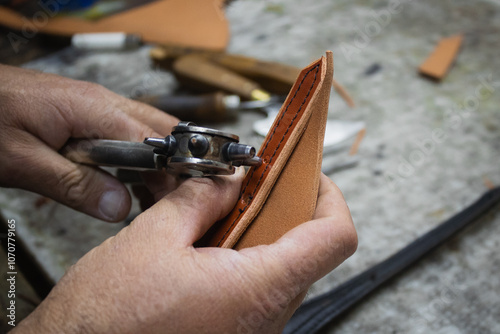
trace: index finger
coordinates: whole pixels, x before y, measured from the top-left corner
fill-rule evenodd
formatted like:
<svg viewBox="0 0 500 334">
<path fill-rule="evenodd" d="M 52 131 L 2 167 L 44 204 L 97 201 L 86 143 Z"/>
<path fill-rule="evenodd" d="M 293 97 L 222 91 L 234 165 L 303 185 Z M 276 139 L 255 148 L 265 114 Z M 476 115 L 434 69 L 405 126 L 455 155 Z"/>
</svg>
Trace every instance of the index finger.
<svg viewBox="0 0 500 334">
<path fill-rule="evenodd" d="M 170 134 L 172 127 L 178 125 L 179 119 L 169 114 L 144 103 L 128 99 L 124 97 L 117 96 L 116 104 L 123 112 L 137 120 L 148 126 L 158 133 L 163 136 Z"/>
</svg>

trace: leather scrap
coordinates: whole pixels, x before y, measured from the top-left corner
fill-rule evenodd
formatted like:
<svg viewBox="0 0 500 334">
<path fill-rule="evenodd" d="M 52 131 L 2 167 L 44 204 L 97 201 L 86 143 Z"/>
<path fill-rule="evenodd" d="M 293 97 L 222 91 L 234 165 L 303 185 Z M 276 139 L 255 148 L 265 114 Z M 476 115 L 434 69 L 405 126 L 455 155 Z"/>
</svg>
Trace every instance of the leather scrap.
<svg viewBox="0 0 500 334">
<path fill-rule="evenodd" d="M 463 35 L 456 35 L 450 37 L 441 39 L 435 49 L 419 68 L 419 72 L 422 74 L 437 80 L 440 80 L 444 78 L 448 72 L 457 55 L 463 40 Z"/>
</svg>

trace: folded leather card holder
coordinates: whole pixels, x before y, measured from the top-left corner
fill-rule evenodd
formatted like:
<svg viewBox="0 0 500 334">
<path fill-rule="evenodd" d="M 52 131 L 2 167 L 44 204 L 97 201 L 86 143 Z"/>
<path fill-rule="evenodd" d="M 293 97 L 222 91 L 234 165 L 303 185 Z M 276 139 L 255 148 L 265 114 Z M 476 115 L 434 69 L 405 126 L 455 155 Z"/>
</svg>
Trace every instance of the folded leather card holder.
<svg viewBox="0 0 500 334">
<path fill-rule="evenodd" d="M 311 219 L 316 207 L 321 169 L 323 142 L 328 112 L 328 105 L 333 76 L 333 56 L 331 52 L 327 52 L 326 56 L 314 62 L 301 71 L 266 138 L 258 153 L 264 162 L 259 166 L 250 168 L 245 177 L 237 204 L 228 216 L 214 225 L 200 242 L 201 245 L 207 246 L 240 249 L 257 245 L 273 243 L 289 230 Z"/>
</svg>

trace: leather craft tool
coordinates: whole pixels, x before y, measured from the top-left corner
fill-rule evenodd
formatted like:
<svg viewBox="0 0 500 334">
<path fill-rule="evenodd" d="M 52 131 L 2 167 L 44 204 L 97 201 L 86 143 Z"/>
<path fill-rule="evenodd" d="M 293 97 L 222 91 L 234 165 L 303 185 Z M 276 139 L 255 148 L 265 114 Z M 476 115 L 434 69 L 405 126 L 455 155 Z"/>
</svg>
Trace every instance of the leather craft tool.
<svg viewBox="0 0 500 334">
<path fill-rule="evenodd" d="M 248 100 L 259 100 L 266 101 L 270 99 L 270 93 L 261 88 L 259 84 L 228 69 L 211 62 L 201 55 L 192 54 L 178 58 L 173 64 L 173 72 L 178 80 L 183 86 L 200 91 L 207 91 L 222 90 L 229 93 L 238 95 L 242 98 Z"/>
<path fill-rule="evenodd" d="M 227 120 L 236 119 L 238 108 L 240 104 L 240 97 L 236 95 L 230 95 L 220 92 L 192 96 L 172 95 L 168 94 L 144 96 L 134 99 L 150 105 L 180 119 L 188 119 L 194 122 L 218 122 Z"/>
<path fill-rule="evenodd" d="M 349 280 L 329 292 L 316 297 L 302 304 L 285 327 L 284 334 L 312 334 L 317 333 L 335 320 L 353 306 L 384 283 L 409 267 L 424 256 L 436 248 L 469 225 L 477 221 L 492 209 L 500 203 L 500 186 L 487 192 L 474 203 L 465 209 L 417 239 L 389 258 Z"/>
<path fill-rule="evenodd" d="M 221 92 L 199 95 L 171 95 L 167 94 L 150 96 L 141 96 L 135 100 L 146 103 L 181 119 L 188 119 L 194 122 L 218 122 L 236 119 L 240 110 L 253 110 L 257 109 L 265 111 L 267 107 L 271 106 L 284 99 L 279 96 L 272 96 L 269 100 L 263 101 L 256 100 L 252 101 L 242 101 L 238 95 L 230 95 Z"/>
<path fill-rule="evenodd" d="M 225 67 L 239 74 L 249 78 L 257 82 L 264 88 L 276 94 L 284 95 L 288 93 L 300 73 L 301 69 L 297 67 L 277 62 L 267 61 L 241 55 L 222 53 L 211 53 L 206 56 L 212 61 L 217 64 Z M 335 90 L 344 100 L 349 107 L 354 107 L 355 103 L 342 85 L 340 85 L 333 77 L 332 82 L 332 86 Z"/>
<path fill-rule="evenodd" d="M 112 33 L 88 33 L 76 34 L 72 36 L 71 41 L 72 46 L 80 50 L 119 51 L 139 48 L 143 43 L 140 35 L 136 34 L 129 34 L 118 32 Z"/>
<path fill-rule="evenodd" d="M 134 142 L 96 139 L 92 140 L 82 139 L 70 141 L 61 151 L 64 156 L 75 162 L 84 164 L 115 167 L 127 169 L 148 170 L 159 170 L 163 169 L 172 174 L 182 176 L 202 177 L 217 175 L 228 175 L 233 174 L 236 166 L 257 166 L 261 164 L 261 159 L 255 156 L 255 149 L 250 145 L 239 144 L 239 136 L 204 127 L 200 127 L 190 122 L 181 122 L 172 129 L 172 134 L 164 138 L 146 138 L 143 143 Z"/>
<path fill-rule="evenodd" d="M 163 68 L 176 72 L 176 62 L 186 56 L 196 56 L 190 60 L 197 59 L 198 62 L 211 64 L 212 68 L 226 69 L 223 73 L 232 73 L 248 79 L 252 85 L 258 85 L 263 89 L 277 95 L 287 95 L 300 73 L 300 68 L 288 65 L 278 62 L 266 61 L 241 55 L 218 52 L 170 45 L 164 45 L 151 49 L 150 56 L 155 64 Z M 345 89 L 334 79 L 332 79 L 332 85 L 334 88 L 350 107 L 354 107 L 354 102 Z M 199 81 L 205 81 L 201 77 Z M 191 77 L 196 77 L 196 74 Z"/>
</svg>

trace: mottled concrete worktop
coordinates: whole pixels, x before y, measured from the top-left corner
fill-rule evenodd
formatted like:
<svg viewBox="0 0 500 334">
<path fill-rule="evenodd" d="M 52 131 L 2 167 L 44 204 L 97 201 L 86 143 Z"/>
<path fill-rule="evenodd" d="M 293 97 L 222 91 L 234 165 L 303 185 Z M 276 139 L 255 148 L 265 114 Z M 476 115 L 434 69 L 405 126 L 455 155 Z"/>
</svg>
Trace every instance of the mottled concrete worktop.
<svg viewBox="0 0 500 334">
<path fill-rule="evenodd" d="M 396 12 L 387 1 L 318 0 L 313 2 L 240 0 L 232 3 L 226 12 L 231 24 L 232 38 L 228 51 L 303 67 L 330 48 L 335 54 L 335 76 L 351 93 L 358 106 L 350 110 L 336 94 L 331 97 L 330 118 L 365 121 L 368 132 L 360 147 L 358 166 L 331 175 L 343 192 L 350 207 L 359 236 L 358 252 L 336 270 L 313 286 L 310 296 L 324 292 L 392 254 L 417 237 L 468 205 L 486 191 L 488 182 L 500 185 L 500 5 L 494 1 L 402 1 Z M 436 251 L 403 275 L 387 284 L 348 314 L 328 332 L 341 333 L 500 333 L 500 209 Z M 58 279 L 67 267 L 87 251 L 118 231 L 124 224 L 112 225 L 96 221 L 51 202 L 33 211 L 38 196 L 20 191 L 1 189 L 0 206 L 5 216 L 19 218 L 18 233 L 24 236 L 54 279 Z M 151 69 L 146 47 L 138 51 L 123 53 L 78 53 L 70 48 L 24 66 L 75 78 L 97 82 L 118 93 L 130 96 L 141 93 L 163 93 L 176 87 L 171 74 Z M 457 33 L 465 33 L 464 45 L 455 65 L 444 81 L 435 83 L 417 75 L 416 69 L 431 51 L 439 39 Z M 221 124 L 220 128 L 239 134 L 243 141 L 259 146 L 261 139 L 245 124 L 264 117 L 256 113 L 245 113 L 236 124 Z M 377 68 L 378 72 L 366 74 L 367 70 Z"/>
</svg>

